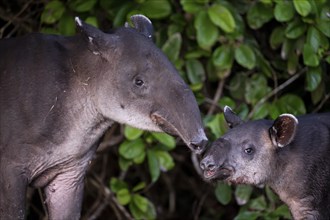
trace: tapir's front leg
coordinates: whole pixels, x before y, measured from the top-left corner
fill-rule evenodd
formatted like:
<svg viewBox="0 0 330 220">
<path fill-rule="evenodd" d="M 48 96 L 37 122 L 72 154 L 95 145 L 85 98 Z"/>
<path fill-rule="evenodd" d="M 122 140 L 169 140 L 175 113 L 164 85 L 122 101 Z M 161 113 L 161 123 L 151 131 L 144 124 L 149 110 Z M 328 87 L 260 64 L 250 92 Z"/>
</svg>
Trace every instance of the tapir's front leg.
<svg viewBox="0 0 330 220">
<path fill-rule="evenodd" d="M 20 220 L 25 218 L 25 202 L 27 186 L 28 182 L 24 170 L 20 166 L 16 166 L 12 161 L 8 161 L 3 156 L 0 160 L 0 216 L 0 220 L 4 219 L 5 220 Z"/>
<path fill-rule="evenodd" d="M 79 219 L 80 217 L 81 208 L 83 196 L 84 180 L 85 171 L 70 170 L 60 174 L 44 188 L 45 200 L 48 212 L 49 219 L 64 220 L 70 219 L 71 220 Z"/>
</svg>

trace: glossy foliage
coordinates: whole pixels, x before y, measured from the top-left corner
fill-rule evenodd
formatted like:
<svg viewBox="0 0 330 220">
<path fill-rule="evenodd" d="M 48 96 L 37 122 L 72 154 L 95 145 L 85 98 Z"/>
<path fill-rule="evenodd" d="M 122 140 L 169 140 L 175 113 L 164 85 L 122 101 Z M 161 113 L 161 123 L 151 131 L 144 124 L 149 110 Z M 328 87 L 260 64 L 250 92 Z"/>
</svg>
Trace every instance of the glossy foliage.
<svg viewBox="0 0 330 220">
<path fill-rule="evenodd" d="M 203 0 L 157 1 L 147 0 L 125 1 L 97 0 L 73 0 L 67 5 L 60 1 L 50 1 L 46 6 L 41 17 L 44 32 L 55 32 L 63 34 L 73 34 L 74 26 L 71 15 L 76 14 L 97 27 L 104 21 L 111 22 L 114 27 L 121 26 L 132 14 L 143 13 L 153 21 L 156 31 L 154 40 L 174 64 L 196 95 L 203 115 L 206 129 L 211 140 L 221 136 L 227 129 L 221 110 L 224 105 L 229 105 L 245 119 L 274 118 L 285 112 L 299 115 L 315 111 L 329 111 L 329 74 L 330 52 L 329 48 L 330 6 L 326 0 L 311 1 L 307 0 L 295 0 L 291 1 L 275 0 L 245 1 Z M 150 180 L 142 183 L 142 188 L 157 181 L 162 173 L 172 169 L 176 165 L 170 153 L 176 146 L 175 139 L 167 135 L 145 132 L 126 126 L 124 130 L 125 140 L 119 146 L 119 163 L 121 171 L 126 171 L 132 166 L 147 164 Z M 229 186 L 219 182 L 215 187 L 215 197 L 224 207 L 236 202 L 241 208 L 234 219 L 269 219 L 290 218 L 288 210 L 268 188 L 258 193 L 249 186 Z M 139 194 L 139 190 L 129 189 L 125 180 L 121 180 L 122 187 L 115 187 L 119 180 L 114 177 L 111 181 L 111 189 L 115 193 L 119 203 L 127 206 L 134 218 L 156 219 L 156 204 Z M 49 29 L 49 24 L 53 24 Z"/>
<path fill-rule="evenodd" d="M 194 92 L 199 104 L 207 134 L 211 141 L 222 135 L 228 129 L 222 113 L 223 106 L 228 105 L 245 120 L 264 118 L 275 118 L 282 113 L 300 114 L 329 111 L 330 83 L 330 2 L 326 0 L 234 0 L 107 0 L 51 0 L 41 6 L 36 4 L 35 8 L 41 8 L 39 18 L 41 31 L 47 33 L 73 35 L 75 31 L 74 16 L 78 16 L 86 22 L 105 30 L 121 26 L 134 14 L 140 13 L 149 17 L 153 22 L 155 31 L 154 40 L 158 47 L 162 49 Z M 113 141 L 116 132 L 119 141 L 115 143 L 115 160 L 109 163 L 112 168 L 104 190 L 111 192 L 118 207 L 113 209 L 117 216 L 138 219 L 167 219 L 171 218 L 218 219 L 288 219 L 290 216 L 287 208 L 267 186 L 259 189 L 248 186 L 231 186 L 221 183 L 214 184 L 204 183 L 198 175 L 198 166 L 190 159 L 189 150 L 178 140 L 165 134 L 147 132 L 126 126 L 120 128 L 112 129 L 105 138 Z M 110 172 L 110 167 L 106 167 L 103 172 Z"/>
</svg>

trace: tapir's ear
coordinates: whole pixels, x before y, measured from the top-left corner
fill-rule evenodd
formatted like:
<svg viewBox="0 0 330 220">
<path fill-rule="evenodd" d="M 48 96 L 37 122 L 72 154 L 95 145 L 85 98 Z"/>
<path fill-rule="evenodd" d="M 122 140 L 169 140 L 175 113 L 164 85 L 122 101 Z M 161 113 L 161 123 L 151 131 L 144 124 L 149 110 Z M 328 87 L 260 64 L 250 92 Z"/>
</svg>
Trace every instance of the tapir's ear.
<svg viewBox="0 0 330 220">
<path fill-rule="evenodd" d="M 244 122 L 240 117 L 235 114 L 229 106 L 225 106 L 224 109 L 224 116 L 227 123 L 230 128 L 232 128 L 243 123 Z"/>
<path fill-rule="evenodd" d="M 87 40 L 88 41 L 90 50 L 92 50 L 94 54 L 99 54 L 102 48 L 105 48 L 106 45 L 109 44 L 112 38 L 108 36 L 106 38 L 106 34 L 97 28 L 82 21 L 79 17 L 75 17 L 75 21 L 77 29 Z"/>
<path fill-rule="evenodd" d="M 138 31 L 139 32 L 145 36 L 149 39 L 152 39 L 153 31 L 153 27 L 152 23 L 146 16 L 138 14 L 139 15 L 134 15 L 130 17 L 131 21 L 133 25 L 133 28 L 137 29 Z M 126 21 L 125 26 L 125 27 L 129 27 L 129 25 Z"/>
<path fill-rule="evenodd" d="M 298 123 L 298 119 L 294 116 L 290 114 L 282 114 L 275 120 L 272 126 L 269 130 L 271 139 L 274 145 L 278 147 L 283 147 L 289 145 L 293 140 L 295 136 Z"/>
</svg>

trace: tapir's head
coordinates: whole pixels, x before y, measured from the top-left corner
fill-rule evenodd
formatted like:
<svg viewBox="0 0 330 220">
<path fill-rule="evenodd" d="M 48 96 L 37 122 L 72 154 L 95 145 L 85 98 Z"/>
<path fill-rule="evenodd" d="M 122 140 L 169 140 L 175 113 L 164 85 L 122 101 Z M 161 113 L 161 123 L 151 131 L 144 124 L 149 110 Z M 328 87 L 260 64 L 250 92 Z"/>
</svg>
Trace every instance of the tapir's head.
<svg viewBox="0 0 330 220">
<path fill-rule="evenodd" d="M 214 179 L 227 181 L 236 184 L 248 184 L 259 185 L 267 183 L 276 169 L 280 169 L 277 163 L 278 156 L 277 151 L 291 143 L 294 139 L 298 120 L 293 115 L 287 114 L 280 115 L 275 121 L 263 120 L 252 121 L 244 123 L 238 116 L 234 114 L 230 108 L 226 106 L 224 112 L 225 118 L 228 124 L 231 129 L 224 135 L 212 144 L 205 154 L 200 164 L 204 172 L 204 176 L 206 180 Z"/>
<path fill-rule="evenodd" d="M 190 89 L 179 75 L 177 71 L 165 55 L 155 45 L 152 40 L 152 36 L 153 26 L 149 19 L 141 15 L 136 15 L 131 17 L 133 28 L 127 24 L 123 27 L 116 30 L 111 33 L 105 33 L 77 19 L 76 20 L 77 26 L 81 33 L 81 36 L 86 39 L 90 53 L 95 59 L 95 73 L 98 78 L 98 88 L 96 93 L 98 110 L 106 117 L 112 120 L 135 127 L 146 130 L 164 132 L 174 135 L 180 136 L 183 141 L 196 153 L 202 152 L 207 142 L 203 127 L 201 118 L 197 103 L 193 94 Z"/>
</svg>

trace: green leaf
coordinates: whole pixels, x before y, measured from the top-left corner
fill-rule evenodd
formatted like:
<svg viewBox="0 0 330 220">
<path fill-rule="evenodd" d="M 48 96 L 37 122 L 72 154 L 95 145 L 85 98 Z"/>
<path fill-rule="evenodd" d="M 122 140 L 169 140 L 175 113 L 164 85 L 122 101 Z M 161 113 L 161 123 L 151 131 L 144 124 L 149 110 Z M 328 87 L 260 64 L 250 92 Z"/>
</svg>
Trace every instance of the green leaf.
<svg viewBox="0 0 330 220">
<path fill-rule="evenodd" d="M 131 196 L 129 191 L 127 190 L 129 189 L 122 189 L 118 191 L 116 195 L 117 199 L 119 203 L 119 204 L 123 205 L 127 205 L 131 200 Z"/>
<path fill-rule="evenodd" d="M 112 21 L 114 27 L 119 27 L 123 25 L 127 19 L 127 14 L 134 8 L 135 8 L 134 2 L 127 2 L 122 6 L 121 6 L 117 13 Z M 109 6 L 110 10 L 109 8 L 110 13 L 112 12 L 111 8 L 113 7 Z M 103 1 L 110 2 L 109 0 L 105 0 Z"/>
<path fill-rule="evenodd" d="M 292 4 L 292 2 L 288 1 L 278 1 L 276 4 L 274 12 L 275 19 L 280 22 L 286 22 L 291 20 L 294 16 L 294 8 Z"/>
<path fill-rule="evenodd" d="M 283 204 L 283 205 L 280 206 L 276 208 L 276 210 L 272 213 L 277 216 L 282 217 L 285 219 L 291 219 L 292 216 L 291 216 L 288 206 Z"/>
<path fill-rule="evenodd" d="M 249 25 L 252 29 L 257 29 L 261 27 L 273 18 L 273 10 L 271 6 L 260 3 L 257 3 L 251 6 L 247 14 L 247 21 Z"/>
<path fill-rule="evenodd" d="M 77 12 L 87 12 L 91 10 L 94 6 L 95 5 L 97 0 L 71 0 L 73 1 L 69 1 L 69 7 L 73 10 Z"/>
<path fill-rule="evenodd" d="M 144 162 L 146 155 L 145 151 L 144 150 L 141 154 L 133 158 L 133 162 L 136 164 L 140 164 Z"/>
<path fill-rule="evenodd" d="M 272 49 L 276 49 L 283 43 L 285 36 L 284 31 L 285 33 L 285 31 L 284 27 L 280 26 L 278 27 L 276 27 L 272 32 L 270 38 L 270 44 Z"/>
<path fill-rule="evenodd" d="M 65 7 L 63 3 L 61 1 L 55 0 L 54 1 L 50 1 L 50 2 L 46 4 L 44 11 L 42 13 L 41 18 L 41 22 L 44 23 L 48 24 L 52 24 L 56 22 L 61 18 L 65 11 Z"/>
<path fill-rule="evenodd" d="M 144 197 L 140 195 L 136 194 L 135 193 L 132 197 L 132 200 L 134 203 L 140 210 L 141 211 L 144 213 L 147 211 L 148 205 L 148 200 Z"/>
<path fill-rule="evenodd" d="M 232 108 L 233 109 L 235 109 L 236 105 L 235 101 L 231 98 L 227 96 L 223 96 L 219 101 L 220 102 L 218 102 L 221 108 L 224 109 L 225 106 L 228 106 Z"/>
<path fill-rule="evenodd" d="M 189 81 L 193 84 L 201 83 L 205 81 L 205 72 L 204 68 L 202 64 L 199 60 L 196 59 L 186 60 L 186 66 L 187 74 Z"/>
<path fill-rule="evenodd" d="M 229 85 L 230 91 L 230 95 L 234 98 L 239 99 L 243 99 L 246 91 L 245 92 L 245 87 L 246 83 L 248 80 L 247 75 L 242 73 L 236 73 L 230 81 L 230 87 Z"/>
<path fill-rule="evenodd" d="M 169 37 L 162 47 L 163 52 L 165 53 L 170 60 L 170 61 L 174 63 L 179 57 L 182 42 L 182 38 L 180 33 L 175 33 Z"/>
<path fill-rule="evenodd" d="M 133 197 L 135 197 L 133 202 L 129 203 L 129 209 L 131 212 L 134 218 L 135 219 L 140 220 L 144 219 L 151 220 L 156 219 L 157 215 L 155 207 L 148 199 L 138 195 L 134 195 Z M 138 196 L 144 198 L 142 199 L 136 198 L 135 196 Z M 138 203 L 143 203 L 140 205 L 136 204 Z M 141 209 L 145 210 L 146 211 L 142 211 Z"/>
<path fill-rule="evenodd" d="M 157 1 L 153 0 L 146 0 L 140 5 L 140 9 L 142 13 L 146 15 L 148 18 L 153 19 L 159 19 L 164 18 L 170 15 L 172 10 L 171 7 L 171 5 L 168 0 Z"/>
<path fill-rule="evenodd" d="M 132 192 L 136 192 L 145 188 L 146 187 L 146 183 L 145 182 L 141 182 L 137 184 L 132 190 Z"/>
<path fill-rule="evenodd" d="M 85 22 L 95 27 L 98 27 L 98 22 L 96 17 L 94 16 L 90 16 L 86 18 Z"/>
<path fill-rule="evenodd" d="M 299 96 L 292 94 L 287 94 L 283 96 L 276 102 L 273 104 L 277 105 L 280 111 L 280 113 L 290 113 L 295 115 L 299 115 L 306 114 L 306 109 L 303 101 Z"/>
<path fill-rule="evenodd" d="M 159 162 L 160 170 L 162 170 L 164 172 L 170 170 L 175 166 L 174 161 L 172 157 L 168 152 L 160 150 L 156 150 L 155 153 Z"/>
<path fill-rule="evenodd" d="M 267 205 L 265 197 L 262 195 L 255 199 L 251 200 L 251 202 L 249 206 L 250 209 L 255 210 L 263 211 L 264 210 L 267 208 Z"/>
<path fill-rule="evenodd" d="M 195 59 L 203 57 L 209 57 L 210 55 L 211 54 L 207 51 L 200 49 L 195 49 L 197 50 L 188 51 L 185 53 L 184 58 L 187 59 Z"/>
<path fill-rule="evenodd" d="M 268 185 L 267 187 L 266 185 L 265 190 L 267 197 L 268 201 L 272 204 L 269 205 L 275 205 L 279 200 L 279 198 Z M 274 119 L 278 116 L 279 115 L 277 115 Z"/>
<path fill-rule="evenodd" d="M 227 184 L 219 182 L 220 183 L 217 183 L 215 190 L 215 195 L 217 199 L 221 204 L 225 205 L 229 204 L 232 198 L 232 191 L 231 187 Z"/>
<path fill-rule="evenodd" d="M 144 152 L 145 146 L 142 140 L 143 139 L 138 138 L 138 139 L 131 141 L 124 141 L 119 147 L 119 154 L 126 159 L 132 159 L 139 156 Z"/>
<path fill-rule="evenodd" d="M 303 34 L 304 34 L 307 28 L 306 24 L 297 19 L 289 23 L 285 31 L 285 36 L 290 39 L 296 39 L 302 35 Z"/>
<path fill-rule="evenodd" d="M 148 161 L 149 171 L 151 175 L 151 178 L 152 182 L 156 182 L 160 175 L 160 167 L 158 159 L 154 150 L 149 150 L 147 151 L 147 155 Z"/>
<path fill-rule="evenodd" d="M 245 92 L 244 96 L 246 100 L 247 103 L 255 105 L 253 104 L 255 104 L 261 99 L 268 94 L 271 90 L 268 86 L 266 77 L 260 74 L 256 73 L 252 75 L 252 76 L 247 82 L 246 80 L 245 88 Z"/>
<path fill-rule="evenodd" d="M 268 77 L 272 77 L 274 72 L 274 71 L 271 65 L 269 60 L 268 60 L 264 57 L 263 53 L 261 53 L 259 49 L 255 49 L 254 51 L 256 56 L 256 62 L 258 67 L 263 74 Z"/>
<path fill-rule="evenodd" d="M 321 67 L 311 68 L 313 67 L 309 68 L 306 74 L 305 83 L 306 87 L 305 85 L 306 90 L 311 92 L 315 90 L 319 85 L 322 80 L 322 71 Z"/>
<path fill-rule="evenodd" d="M 255 67 L 256 63 L 256 58 L 254 52 L 250 46 L 246 44 L 240 44 L 235 50 L 235 60 L 242 66 L 248 69 L 252 69 Z"/>
<path fill-rule="evenodd" d="M 202 10 L 202 5 L 198 3 L 191 0 L 180 0 L 180 2 L 182 6 L 184 11 L 188 13 L 195 14 Z"/>
<path fill-rule="evenodd" d="M 200 11 L 196 16 L 194 24 L 194 26 L 197 32 L 197 42 L 200 47 L 206 50 L 210 50 L 210 49 L 216 42 L 218 38 L 219 34 L 218 28 L 211 22 L 209 17 L 206 11 Z"/>
<path fill-rule="evenodd" d="M 165 133 L 153 132 L 151 133 L 153 137 L 161 143 L 165 145 L 168 149 L 169 150 L 171 150 L 175 148 L 176 144 L 176 143 L 175 139 L 171 136 Z"/>
<path fill-rule="evenodd" d="M 313 67 L 317 67 L 319 64 L 319 58 L 315 52 L 314 52 L 313 48 L 310 44 L 306 44 L 305 42 L 303 49 L 303 56 L 304 64 L 307 66 Z"/>
<path fill-rule="evenodd" d="M 245 211 L 240 213 L 239 212 L 239 216 L 238 214 L 234 219 L 235 220 L 257 220 L 260 214 L 257 212 Z"/>
<path fill-rule="evenodd" d="M 325 35 L 329 38 L 330 38 L 330 30 L 329 25 L 330 27 L 330 22 L 329 20 L 325 20 L 321 19 L 322 20 L 317 20 L 317 22 L 316 27 Z"/>
<path fill-rule="evenodd" d="M 252 116 L 252 118 L 253 120 L 262 119 L 266 117 L 269 113 L 269 107 L 268 103 L 265 103 L 255 106 L 255 110 Z"/>
<path fill-rule="evenodd" d="M 249 200 L 253 190 L 253 187 L 248 185 L 237 185 L 235 191 L 235 196 L 237 203 L 237 204 L 241 206 L 246 204 Z"/>
<path fill-rule="evenodd" d="M 208 127 L 214 135 L 215 137 L 219 137 L 224 134 L 227 129 L 226 128 L 226 122 L 224 118 L 224 115 L 219 113 L 214 116 L 206 123 L 206 127 Z"/>
<path fill-rule="evenodd" d="M 235 21 L 231 13 L 225 6 L 218 4 L 213 4 L 208 10 L 208 14 L 211 20 L 214 24 L 218 26 L 224 31 L 228 33 L 230 33 L 234 32 L 236 26 Z"/>
<path fill-rule="evenodd" d="M 119 165 L 121 170 L 126 171 L 127 171 L 129 167 L 133 164 L 132 160 L 125 159 L 124 157 L 119 157 Z"/>
<path fill-rule="evenodd" d="M 302 16 L 306 16 L 311 12 L 311 8 L 312 9 L 310 4 L 308 0 L 293 0 L 294 6 L 297 12 Z"/>
<path fill-rule="evenodd" d="M 315 27 L 311 26 L 308 29 L 307 34 L 306 43 L 311 45 L 311 46 L 316 54 L 321 44 L 321 39 L 322 37 L 320 31 L 318 31 Z"/>
<path fill-rule="evenodd" d="M 293 52 L 293 47 L 294 41 L 289 39 L 285 39 L 282 45 L 281 52 L 281 58 L 284 60 L 288 59 L 289 54 L 292 54 Z"/>
<path fill-rule="evenodd" d="M 128 187 L 127 183 L 117 178 L 113 177 L 112 177 L 110 181 L 110 188 L 112 192 L 117 193 L 119 190 L 124 189 L 128 189 Z"/>
<path fill-rule="evenodd" d="M 130 202 L 129 205 L 129 209 L 134 218 L 134 219 L 139 220 L 145 219 L 145 213 L 142 212 L 137 206 L 134 202 Z"/>
<path fill-rule="evenodd" d="M 143 130 L 138 129 L 130 126 L 129 125 L 125 125 L 124 132 L 124 136 L 129 140 L 134 140 L 138 138 L 143 134 Z"/>
<path fill-rule="evenodd" d="M 296 73 L 299 62 L 298 55 L 294 53 L 291 53 L 291 56 L 288 57 L 288 66 L 287 70 L 289 74 L 294 75 L 292 74 Z"/>
<path fill-rule="evenodd" d="M 232 67 L 234 59 L 234 52 L 232 47 L 228 45 L 223 45 L 215 49 L 212 55 L 212 59 L 214 66 L 221 69 L 225 69 L 230 70 Z"/>
<path fill-rule="evenodd" d="M 313 91 L 311 93 L 312 103 L 315 104 L 316 104 L 321 101 L 324 96 L 325 92 L 325 83 L 321 81 L 321 82 L 317 88 Z"/>
<path fill-rule="evenodd" d="M 156 209 L 153 203 L 148 200 L 146 201 L 148 201 L 147 208 L 147 212 L 145 213 L 146 219 L 151 220 L 157 219 L 156 218 L 157 216 Z"/>
<path fill-rule="evenodd" d="M 68 14 L 66 13 L 64 13 L 60 19 L 58 25 L 59 30 L 62 35 L 70 36 L 75 34 L 76 27 L 75 25 L 74 18 Z"/>
</svg>

